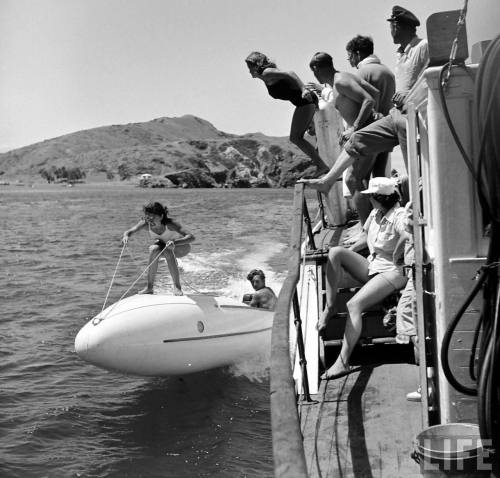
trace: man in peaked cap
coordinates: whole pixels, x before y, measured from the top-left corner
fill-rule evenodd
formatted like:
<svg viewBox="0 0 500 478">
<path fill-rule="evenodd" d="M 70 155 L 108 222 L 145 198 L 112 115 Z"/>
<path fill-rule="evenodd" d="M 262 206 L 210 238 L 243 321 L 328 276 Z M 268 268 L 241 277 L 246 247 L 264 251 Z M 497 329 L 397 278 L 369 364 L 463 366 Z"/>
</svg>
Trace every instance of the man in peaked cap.
<svg viewBox="0 0 500 478">
<path fill-rule="evenodd" d="M 397 52 L 395 71 L 396 85 L 396 93 L 393 101 L 397 107 L 403 107 L 404 102 L 408 93 L 427 64 L 429 60 L 428 48 L 427 41 L 418 37 L 416 33 L 416 28 L 420 25 L 420 21 L 413 13 L 402 7 L 398 6 L 393 6 L 391 17 L 386 20 L 390 22 L 391 33 L 394 43 L 399 45 Z"/>
<path fill-rule="evenodd" d="M 413 13 L 406 9 L 402 7 L 398 6 L 394 6 L 392 10 L 392 16 L 386 21 L 405 23 L 409 25 L 412 25 L 416 27 L 420 25 L 420 21 L 418 19 Z"/>
</svg>

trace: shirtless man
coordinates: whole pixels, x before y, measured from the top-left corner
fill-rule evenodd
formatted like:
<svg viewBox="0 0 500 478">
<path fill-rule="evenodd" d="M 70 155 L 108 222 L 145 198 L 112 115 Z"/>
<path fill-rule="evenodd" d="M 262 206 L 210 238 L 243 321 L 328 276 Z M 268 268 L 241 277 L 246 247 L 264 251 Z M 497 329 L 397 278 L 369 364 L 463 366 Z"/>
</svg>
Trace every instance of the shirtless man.
<svg viewBox="0 0 500 478">
<path fill-rule="evenodd" d="M 310 67 L 319 83 L 309 83 L 305 85 L 307 89 L 315 91 L 324 102 L 334 105 L 348 126 L 342 136 L 342 142 L 347 141 L 354 131 L 373 121 L 374 108 L 378 101 L 379 93 L 377 89 L 364 80 L 348 72 L 340 72 L 334 68 L 332 57 L 327 52 L 317 52 L 310 61 Z"/>
<path fill-rule="evenodd" d="M 265 276 L 263 271 L 259 269 L 253 269 L 247 276 L 247 278 L 251 283 L 255 291 L 249 304 L 252 307 L 274 310 L 276 304 L 277 298 L 273 290 L 265 285 Z"/>
<path fill-rule="evenodd" d="M 349 139 L 354 132 L 379 119 L 382 115 L 374 111 L 379 99 L 379 90 L 359 76 L 346 72 L 340 72 L 334 68 L 332 58 L 328 53 L 320 52 L 315 54 L 310 62 L 310 67 L 319 83 L 328 85 L 325 87 L 311 82 L 306 87 L 314 90 L 323 101 L 335 106 L 348 126 L 342 135 L 341 140 L 342 145 Z M 349 171 L 346 183 L 352 196 L 354 204 L 362 224 L 366 221 L 372 208 L 368 199 L 359 192 L 365 188 L 362 179 L 368 179 L 372 170 L 367 170 L 365 177 L 360 180 Z M 318 105 L 321 109 L 321 100 Z"/>
</svg>

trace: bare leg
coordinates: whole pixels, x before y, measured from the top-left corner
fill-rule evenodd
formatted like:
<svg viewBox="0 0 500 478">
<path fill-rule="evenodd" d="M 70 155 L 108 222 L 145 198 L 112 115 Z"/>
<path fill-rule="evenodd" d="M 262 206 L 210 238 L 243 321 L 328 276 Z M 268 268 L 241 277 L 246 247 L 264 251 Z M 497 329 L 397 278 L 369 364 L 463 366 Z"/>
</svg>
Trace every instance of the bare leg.
<svg viewBox="0 0 500 478">
<path fill-rule="evenodd" d="M 317 324 L 318 332 L 326 328 L 328 321 L 332 314 L 338 287 L 342 276 L 342 271 L 345 270 L 351 274 L 358 281 L 364 283 L 368 281 L 368 264 L 366 259 L 359 254 L 340 246 L 330 248 L 326 270 L 326 304 Z"/>
<path fill-rule="evenodd" d="M 176 257 L 174 251 L 166 249 L 164 253 L 170 273 L 172 277 L 174 288 L 174 294 L 179 296 L 183 294 L 180 282 L 180 276 L 177 263 Z"/>
<path fill-rule="evenodd" d="M 365 223 L 372 209 L 372 205 L 368 197 L 360 192 L 361 191 L 366 189 L 365 180 L 358 179 L 355 175 L 352 168 L 347 169 L 346 184 L 352 196 L 356 211 L 357 211 L 361 226 Z M 358 236 L 352 238 L 352 243 L 356 242 Z"/>
<path fill-rule="evenodd" d="M 389 152 L 380 152 L 376 157 L 372 172 L 372 177 L 390 177 L 390 167 L 387 172 L 387 167 L 389 160 Z"/>
<path fill-rule="evenodd" d="M 150 252 L 148 266 L 147 286 L 138 293 L 143 294 L 153 294 L 154 281 L 155 279 L 158 267 L 158 260 L 161 254 L 160 248 L 156 245 L 152 245 L 149 249 Z"/>
<path fill-rule="evenodd" d="M 310 158 L 320 174 L 322 174 L 328 170 L 328 167 L 321 158 L 313 145 L 304 138 L 305 133 L 309 127 L 315 113 L 315 106 L 313 104 L 296 107 L 293 115 L 289 139 L 294 144 Z"/>
<path fill-rule="evenodd" d="M 327 193 L 333 185 L 346 169 L 354 163 L 355 158 L 351 156 L 343 149 L 334 165 L 326 175 L 317 179 L 302 179 L 298 181 L 304 183 L 308 186 L 323 193 Z"/>
<path fill-rule="evenodd" d="M 355 191 L 353 195 L 353 201 L 359 217 L 361 224 L 364 224 L 368 218 L 373 207 L 370 201 L 367 196 L 363 194 L 359 191 Z"/>
<path fill-rule="evenodd" d="M 349 315 L 346 325 L 341 351 L 339 356 L 336 361 L 326 372 L 324 378 L 329 378 L 340 373 L 347 371 L 349 367 L 350 356 L 360 336 L 362 327 L 362 313 L 372 306 L 378 303 L 394 291 L 396 288 L 381 275 L 376 275 L 363 286 L 360 290 L 347 304 Z"/>
</svg>

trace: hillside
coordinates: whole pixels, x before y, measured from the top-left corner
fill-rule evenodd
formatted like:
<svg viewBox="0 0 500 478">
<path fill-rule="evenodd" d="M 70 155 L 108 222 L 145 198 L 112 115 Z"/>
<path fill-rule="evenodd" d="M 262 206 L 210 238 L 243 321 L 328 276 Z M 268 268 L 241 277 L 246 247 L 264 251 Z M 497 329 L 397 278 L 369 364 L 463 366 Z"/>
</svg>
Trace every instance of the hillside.
<svg viewBox="0 0 500 478">
<path fill-rule="evenodd" d="M 130 179 L 144 173 L 152 174 L 154 185 L 194 187 L 219 187 L 223 185 L 238 187 L 282 187 L 292 185 L 298 177 L 313 172 L 308 159 L 287 138 L 266 136 L 259 133 L 240 135 L 228 134 L 218 130 L 209 122 L 191 115 L 175 118 L 160 118 L 148 122 L 107 126 L 76 132 L 0 154 L 0 170 L 3 174 L 2 179 L 11 180 L 18 178 L 40 178 L 41 171 L 52 175 L 56 170 L 77 168 L 87 177 L 101 176 L 109 180 Z"/>
</svg>

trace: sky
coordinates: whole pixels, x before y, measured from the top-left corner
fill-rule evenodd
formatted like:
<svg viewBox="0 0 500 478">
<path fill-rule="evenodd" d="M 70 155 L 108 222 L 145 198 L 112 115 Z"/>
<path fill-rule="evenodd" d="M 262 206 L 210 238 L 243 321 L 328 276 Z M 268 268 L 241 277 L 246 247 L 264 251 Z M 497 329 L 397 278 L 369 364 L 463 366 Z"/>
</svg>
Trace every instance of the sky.
<svg viewBox="0 0 500 478">
<path fill-rule="evenodd" d="M 80 130 L 109 125 L 142 122 L 165 116 L 172 117 L 193 114 L 209 121 L 222 131 L 239 134 L 258 132 L 276 136 L 288 135 L 293 107 L 291 103 L 270 99 L 263 83 L 249 75 L 243 59 L 252 51 L 261 51 L 274 60 L 281 69 L 294 71 L 305 81 L 314 80 L 307 64 L 316 51 L 326 51 L 332 55 L 337 69 L 354 72 L 347 62 L 345 44 L 357 34 L 373 36 L 376 53 L 392 69 L 396 48 L 390 36 L 388 19 L 394 0 L 317 0 L 313 2 L 294 0 L 0 0 L 0 152 Z M 500 31 L 500 0 L 469 0 L 467 26 L 469 47 L 478 41 L 494 38 Z M 417 32 L 425 37 L 425 20 L 432 12 L 461 9 L 465 0 L 396 0 L 419 17 L 423 25 Z"/>
</svg>

